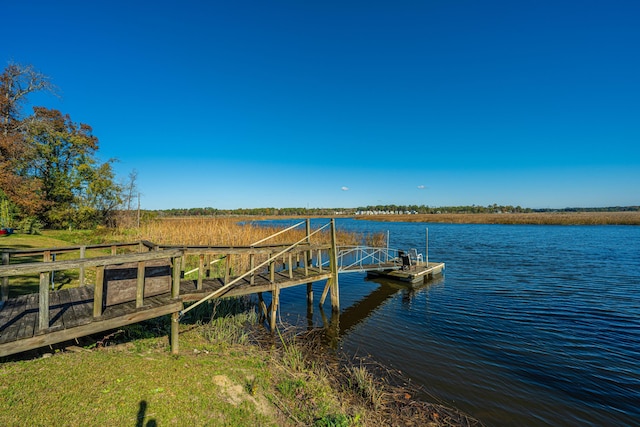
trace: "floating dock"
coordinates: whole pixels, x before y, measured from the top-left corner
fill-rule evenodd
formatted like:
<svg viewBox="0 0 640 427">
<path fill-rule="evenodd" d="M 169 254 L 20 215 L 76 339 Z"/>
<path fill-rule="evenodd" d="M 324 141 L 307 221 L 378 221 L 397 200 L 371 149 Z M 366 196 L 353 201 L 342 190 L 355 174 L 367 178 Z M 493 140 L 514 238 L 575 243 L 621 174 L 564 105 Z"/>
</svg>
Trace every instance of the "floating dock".
<svg viewBox="0 0 640 427">
<path fill-rule="evenodd" d="M 379 277 L 407 283 L 413 286 L 420 284 L 434 277 L 435 276 L 443 274 L 445 267 L 445 263 L 433 262 L 427 262 L 409 266 L 405 265 L 399 268 L 367 271 L 367 277 L 374 278 Z"/>
</svg>

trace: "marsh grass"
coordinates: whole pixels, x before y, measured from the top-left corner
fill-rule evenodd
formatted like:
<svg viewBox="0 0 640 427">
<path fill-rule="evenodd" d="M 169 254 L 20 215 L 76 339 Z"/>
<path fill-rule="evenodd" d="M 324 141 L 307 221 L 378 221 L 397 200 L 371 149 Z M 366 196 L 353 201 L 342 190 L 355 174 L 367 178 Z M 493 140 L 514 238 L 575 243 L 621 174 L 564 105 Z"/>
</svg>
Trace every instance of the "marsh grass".
<svg viewBox="0 0 640 427">
<path fill-rule="evenodd" d="M 356 219 L 393 222 L 455 223 L 474 224 L 507 224 L 554 225 L 640 225 L 640 211 L 629 211 L 627 212 L 546 212 L 524 213 L 498 213 L 488 214 L 480 213 L 476 214 L 452 213 L 404 215 L 381 215 L 361 216 Z"/>
</svg>

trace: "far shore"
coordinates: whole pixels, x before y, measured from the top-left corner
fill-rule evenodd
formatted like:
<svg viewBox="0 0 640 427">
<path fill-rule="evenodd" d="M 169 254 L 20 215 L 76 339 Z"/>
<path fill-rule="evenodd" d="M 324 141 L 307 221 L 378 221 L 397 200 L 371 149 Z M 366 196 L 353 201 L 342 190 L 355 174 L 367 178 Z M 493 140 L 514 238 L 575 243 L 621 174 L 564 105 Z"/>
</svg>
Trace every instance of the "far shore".
<svg viewBox="0 0 640 427">
<path fill-rule="evenodd" d="M 363 215 L 354 217 L 361 220 L 396 222 L 452 223 L 463 224 L 524 224 L 547 225 L 640 225 L 640 211 L 630 211 L 626 212 L 546 212 L 524 213 L 480 213 L 476 214 L 470 213 L 411 214 L 385 215 Z"/>
</svg>

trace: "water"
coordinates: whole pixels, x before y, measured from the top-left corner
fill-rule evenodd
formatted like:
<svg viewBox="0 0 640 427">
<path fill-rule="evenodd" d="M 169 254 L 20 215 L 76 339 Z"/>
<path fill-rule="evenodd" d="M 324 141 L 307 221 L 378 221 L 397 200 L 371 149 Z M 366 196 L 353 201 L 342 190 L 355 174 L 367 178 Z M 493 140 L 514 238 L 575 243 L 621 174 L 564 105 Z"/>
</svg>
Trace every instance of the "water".
<svg viewBox="0 0 640 427">
<path fill-rule="evenodd" d="M 429 260 L 446 262 L 445 276 L 413 291 L 396 285 L 366 281 L 363 274 L 341 274 L 340 279 L 341 315 L 339 346 L 349 353 L 368 355 L 389 366 L 399 370 L 441 402 L 457 407 L 489 425 L 573 426 L 578 425 L 640 425 L 640 227 L 622 226 L 531 226 L 387 223 L 337 219 L 337 228 L 363 232 L 390 232 L 391 247 L 403 249 L 415 247 L 424 253 L 425 227 L 429 227 Z M 281 295 L 281 314 L 288 322 L 306 321 L 305 288 L 284 289 Z M 322 325 L 322 318 L 316 306 L 312 323 Z M 315 295 L 320 295 L 323 283 L 314 284 Z"/>
</svg>

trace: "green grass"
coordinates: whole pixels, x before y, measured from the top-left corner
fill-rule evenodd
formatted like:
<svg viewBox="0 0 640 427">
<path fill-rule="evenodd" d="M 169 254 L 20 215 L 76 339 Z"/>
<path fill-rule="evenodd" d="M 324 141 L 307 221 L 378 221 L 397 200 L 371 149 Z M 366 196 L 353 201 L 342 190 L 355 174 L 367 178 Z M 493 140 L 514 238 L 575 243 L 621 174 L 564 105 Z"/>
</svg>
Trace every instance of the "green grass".
<svg viewBox="0 0 640 427">
<path fill-rule="evenodd" d="M 137 426 L 170 425 L 252 426 L 323 425 L 359 426 L 359 415 L 355 416 L 342 404 L 339 392 L 332 388 L 327 378 L 310 370 L 294 371 L 285 366 L 278 351 L 265 350 L 258 346 L 233 344 L 210 336 L 210 325 L 183 325 L 180 338 L 181 352 L 177 357 L 170 354 L 166 337 L 147 337 L 107 347 L 89 346 L 92 350 L 58 351 L 50 357 L 23 361 L 8 361 L 0 365 L 0 426 L 97 425 L 124 425 Z M 226 329 L 246 329 L 247 314 L 222 318 L 215 326 L 227 322 Z M 113 334 L 114 341 L 127 335 L 145 335 L 140 331 L 123 331 Z"/>
</svg>

